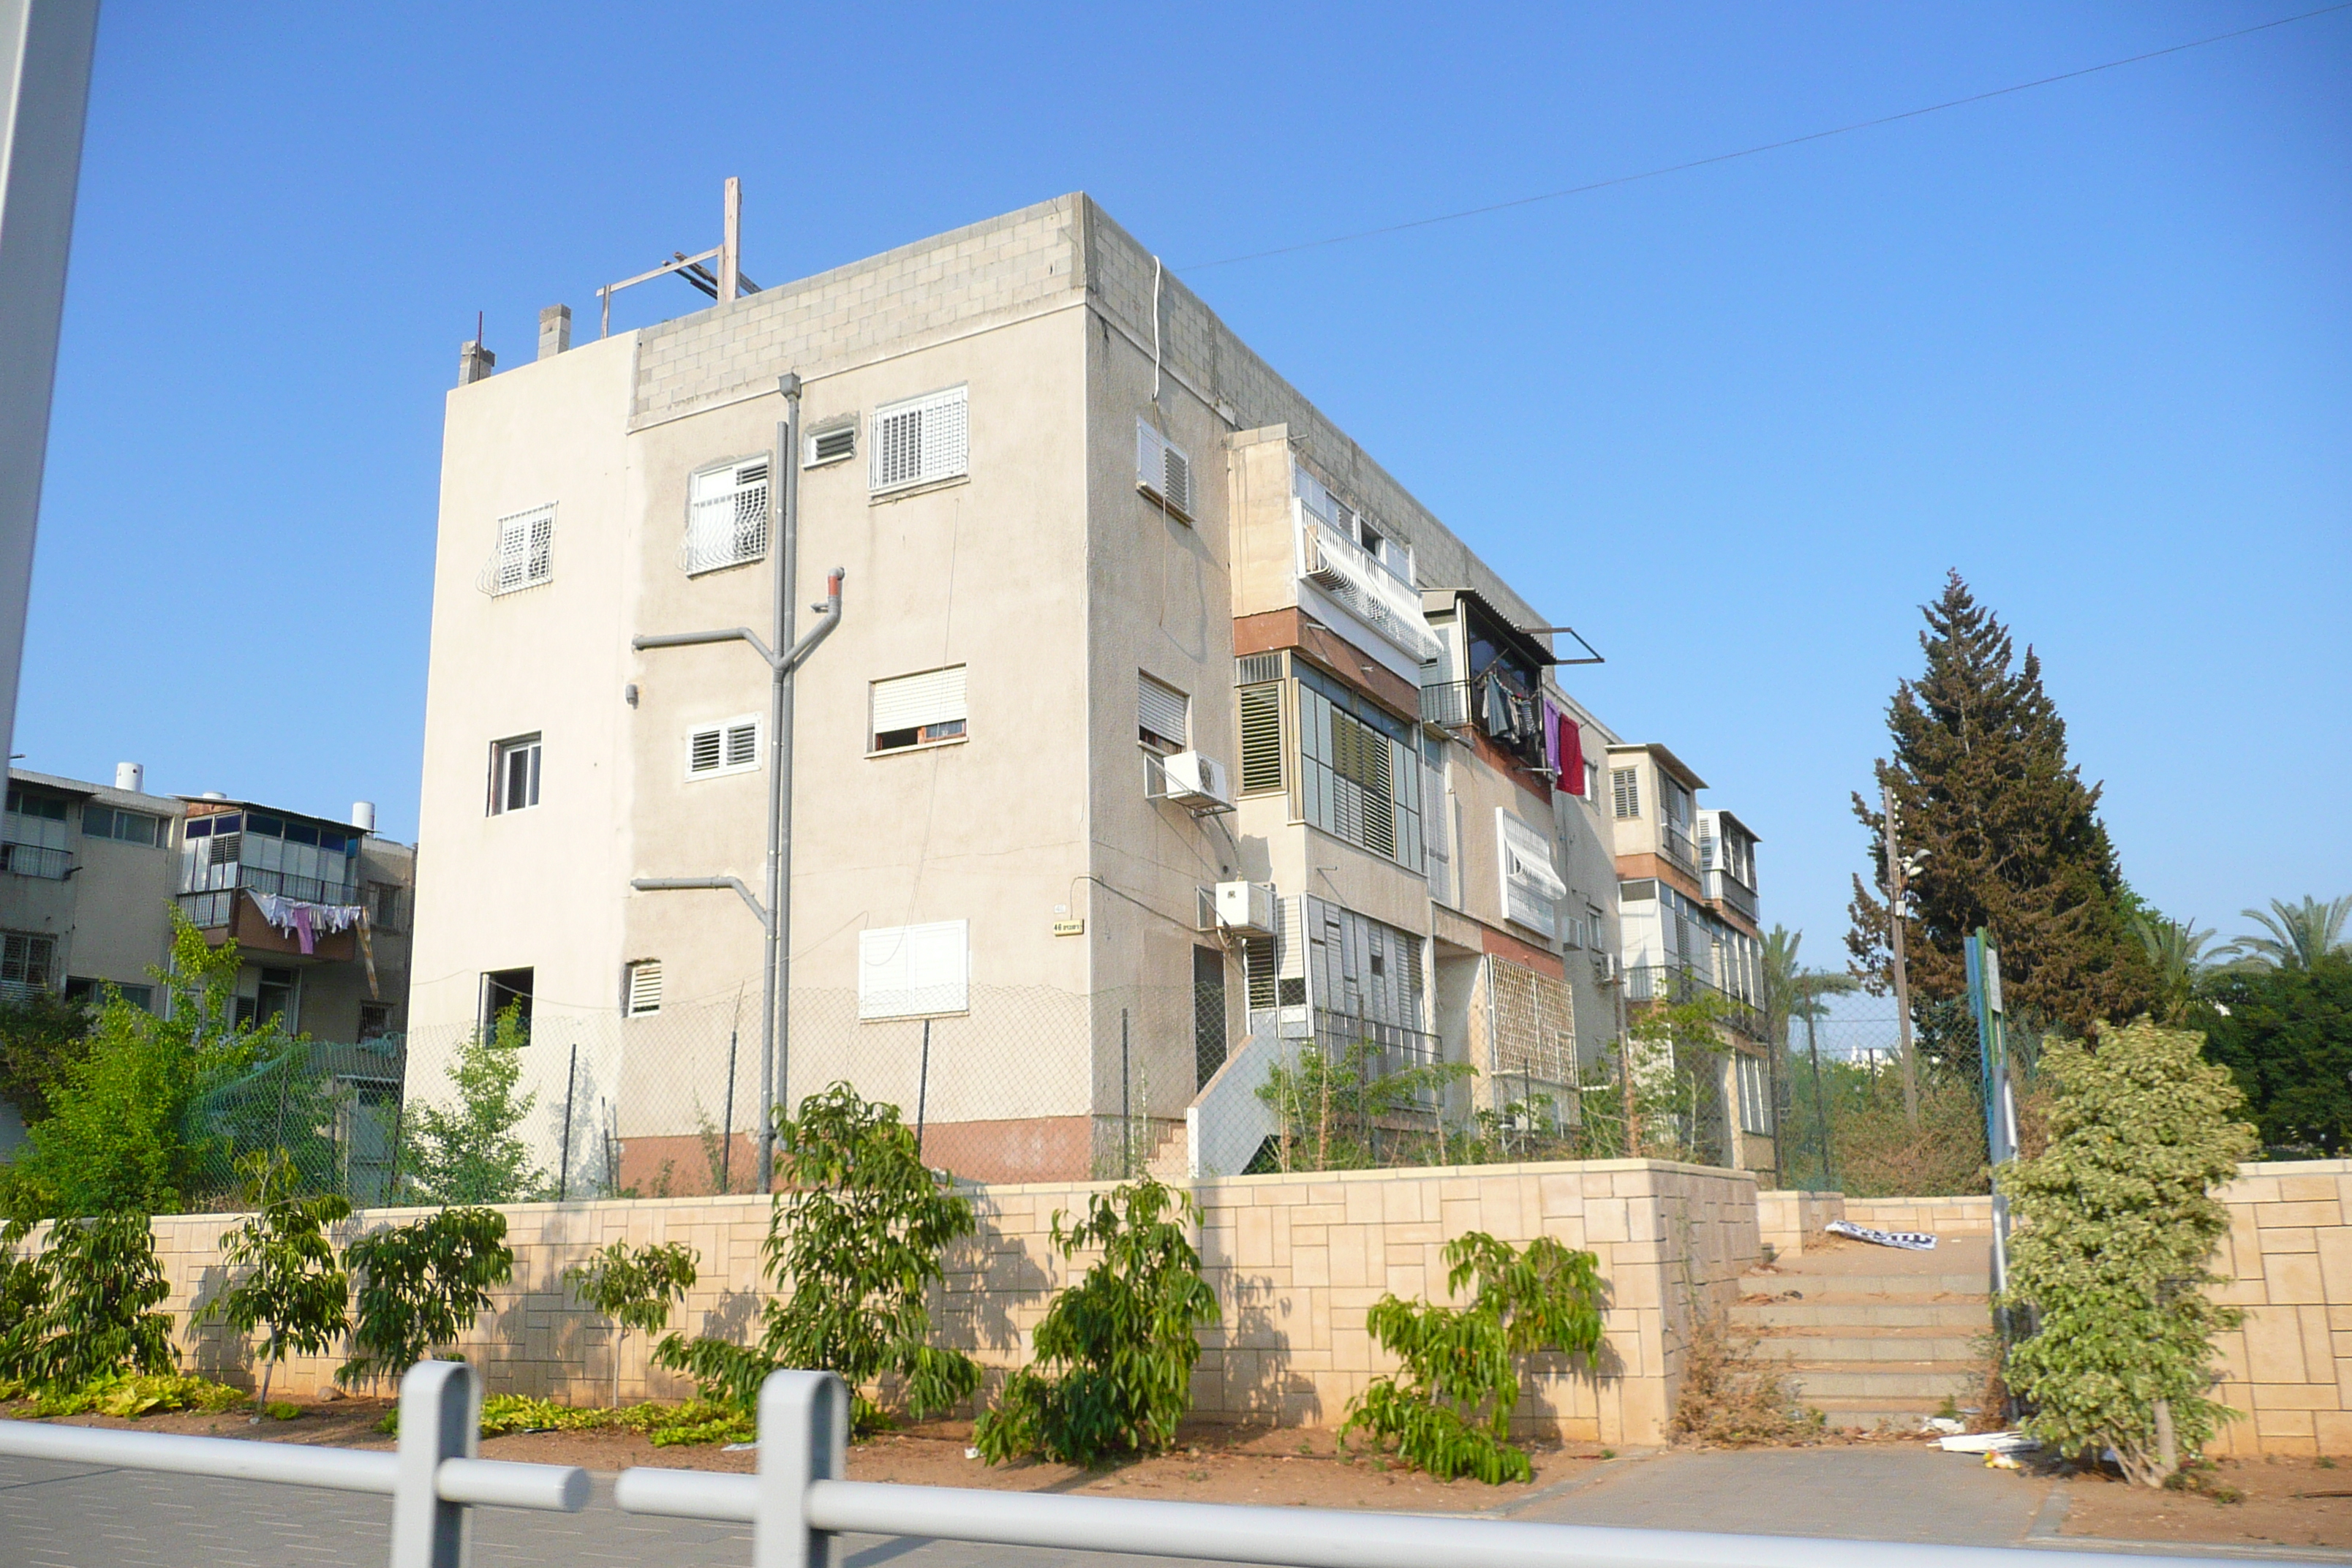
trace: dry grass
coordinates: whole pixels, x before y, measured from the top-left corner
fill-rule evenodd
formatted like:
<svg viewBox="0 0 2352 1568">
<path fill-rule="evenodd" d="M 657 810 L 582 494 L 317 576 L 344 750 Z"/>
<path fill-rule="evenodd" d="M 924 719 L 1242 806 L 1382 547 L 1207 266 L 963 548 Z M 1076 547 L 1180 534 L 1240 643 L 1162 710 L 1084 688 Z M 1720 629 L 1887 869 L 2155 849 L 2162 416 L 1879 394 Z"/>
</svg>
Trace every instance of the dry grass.
<svg viewBox="0 0 2352 1568">
<path fill-rule="evenodd" d="M 1825 1429 L 1822 1414 L 1802 1408 L 1783 1376 L 1759 1353 L 1757 1335 L 1731 1327 L 1726 1312 L 1691 1301 L 1692 1331 L 1685 1350 L 1683 1381 L 1668 1430 L 1675 1442 L 1698 1447 L 1735 1447 L 1800 1445 L 1820 1440 Z"/>
</svg>

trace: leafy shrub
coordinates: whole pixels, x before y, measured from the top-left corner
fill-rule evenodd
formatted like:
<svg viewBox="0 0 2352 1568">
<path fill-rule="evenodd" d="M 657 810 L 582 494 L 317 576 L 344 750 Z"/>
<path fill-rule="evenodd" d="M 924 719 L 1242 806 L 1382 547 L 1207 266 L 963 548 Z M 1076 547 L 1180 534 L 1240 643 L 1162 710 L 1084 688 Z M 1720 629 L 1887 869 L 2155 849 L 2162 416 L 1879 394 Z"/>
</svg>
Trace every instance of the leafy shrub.
<svg viewBox="0 0 2352 1568">
<path fill-rule="evenodd" d="M 1447 1138 L 1441 1118 L 1422 1109 L 1429 1101 L 1442 1102 L 1449 1085 L 1475 1073 L 1469 1063 L 1439 1063 L 1385 1072 L 1377 1069 L 1381 1048 L 1370 1040 L 1348 1043 L 1336 1058 L 1320 1047 L 1301 1051 L 1293 1064 L 1276 1064 L 1256 1093 L 1282 1121 L 1276 1147 L 1276 1167 L 1284 1171 L 1359 1169 L 1402 1163 L 1441 1163 L 1461 1152 L 1461 1138 Z"/>
<path fill-rule="evenodd" d="M 147 1217 L 140 1213 L 57 1221 L 47 1247 L 26 1269 L 11 1268 L 9 1290 L 20 1303 L 21 1314 L 0 1340 L 0 1373 L 50 1391 L 73 1389 L 128 1372 L 158 1374 L 175 1371 L 168 1314 L 151 1310 L 170 1294 Z M 22 1227 L 12 1227 L 12 1238 L 22 1237 Z"/>
<path fill-rule="evenodd" d="M 1190 1375 L 1200 1353 L 1197 1327 L 1219 1321 L 1219 1303 L 1200 1274 L 1200 1258 L 1187 1234 L 1192 1200 L 1149 1178 L 1092 1198 L 1088 1217 L 1066 1230 L 1059 1211 L 1052 1220 L 1052 1240 L 1066 1258 L 1091 1246 L 1105 1251 L 1080 1284 L 1058 1294 L 1034 1332 L 1035 1364 L 1012 1374 L 996 1405 L 975 1424 L 974 1443 L 990 1464 L 1033 1453 L 1084 1467 L 1114 1451 L 1152 1451 L 1169 1447 L 1190 1401 Z M 1062 1369 L 1056 1376 L 1041 1373 L 1041 1366 Z"/>
<path fill-rule="evenodd" d="M 1393 1441 L 1401 1457 L 1444 1481 L 1467 1474 L 1493 1485 L 1532 1478 L 1527 1455 L 1508 1442 L 1509 1421 L 1520 1390 L 1515 1357 L 1547 1351 L 1590 1357 L 1601 1344 L 1601 1291 L 1595 1254 L 1570 1249 L 1550 1237 L 1538 1237 L 1522 1251 L 1475 1231 L 1446 1244 L 1449 1293 L 1458 1296 L 1475 1278 L 1475 1289 L 1469 1306 L 1458 1308 L 1406 1302 L 1387 1294 L 1367 1312 L 1367 1327 L 1374 1341 L 1402 1362 L 1401 1374 L 1376 1379 L 1349 1406 L 1339 1436 L 1343 1446 L 1359 1427 L 1369 1432 L 1381 1448 Z"/>
<path fill-rule="evenodd" d="M 397 1377 L 436 1347 L 457 1340 L 490 1303 L 490 1289 L 511 1278 L 514 1254 L 505 1243 L 506 1219 L 494 1209 L 448 1208 L 401 1227 L 378 1231 L 350 1244 L 345 1259 L 361 1276 L 352 1333 L 352 1354 L 335 1375 L 346 1387 L 362 1381 Z"/>
<path fill-rule="evenodd" d="M 324 1227 L 350 1216 L 351 1204 L 340 1195 L 299 1197 L 293 1192 L 299 1178 L 291 1161 L 279 1150 L 247 1155 L 237 1163 L 257 1213 L 219 1238 L 231 1268 L 244 1270 L 237 1283 L 205 1307 L 199 1321 L 223 1320 L 241 1336 L 266 1330 L 259 1350 L 264 1372 L 255 1402 L 266 1409 L 272 1373 L 289 1353 L 323 1354 L 348 1328 L 349 1278 L 338 1263 Z"/>
<path fill-rule="evenodd" d="M 946 1173 L 926 1169 L 896 1106 L 866 1102 L 845 1082 L 803 1100 L 798 1120 L 778 1120 L 778 1145 L 790 1191 L 777 1194 L 762 1254 L 768 1276 L 791 1294 L 765 1303 L 761 1340 L 756 1348 L 670 1333 L 655 1352 L 655 1363 L 689 1374 L 706 1394 L 748 1413 L 767 1373 L 780 1367 L 835 1371 L 852 1389 L 856 1422 L 871 1426 L 881 1414 L 864 1391 L 886 1376 L 895 1378 L 914 1415 L 951 1408 L 976 1390 L 980 1371 L 967 1355 L 931 1345 L 927 1289 L 944 1277 L 940 1260 L 945 1247 L 976 1228 L 971 1202 L 951 1193 Z"/>
<path fill-rule="evenodd" d="M 2240 1120 L 2245 1101 L 2226 1068 L 2202 1059 L 2200 1036 L 2142 1022 L 2100 1033 L 2095 1047 L 2062 1040 L 2045 1047 L 2040 1071 L 2052 1090 L 2047 1152 L 2004 1167 L 2000 1179 L 2021 1224 L 2011 1244 L 2007 1307 L 2032 1313 L 2035 1331 L 2011 1347 L 2005 1371 L 2010 1388 L 2036 1407 L 2024 1427 L 2061 1455 L 2112 1447 L 2130 1479 L 2159 1485 L 2158 1405 L 2168 1405 L 2180 1451 L 2194 1453 L 2231 1412 L 2205 1396 L 2216 1378 L 2211 1335 L 2238 1322 L 2240 1314 L 2212 1302 L 2201 1288 L 2221 1282 L 2207 1263 L 2229 1224 L 2227 1209 L 2210 1194 L 2257 1146 L 2254 1129 Z"/>
<path fill-rule="evenodd" d="M 51 1114 L 49 1093 L 65 1080 L 68 1068 L 89 1056 L 91 1013 L 82 999 L 68 1000 L 55 992 L 41 988 L 0 1002 L 0 1100 L 15 1105 L 26 1123 L 37 1123 Z"/>
<path fill-rule="evenodd" d="M 634 1247 L 625 1240 L 617 1240 L 592 1256 L 588 1263 L 566 1268 L 564 1278 L 583 1300 L 614 1321 L 616 1332 L 613 1366 L 614 1405 L 618 1406 L 622 1361 L 621 1346 L 632 1328 L 649 1335 L 665 1326 L 674 1305 L 696 1283 L 698 1258 L 694 1250 L 681 1242 Z"/>
<path fill-rule="evenodd" d="M 536 1103 L 536 1092 L 518 1094 L 521 1051 L 529 1037 L 517 1005 L 499 1012 L 487 1039 L 478 1032 L 459 1047 L 448 1074 L 457 1100 L 448 1107 L 427 1103 L 413 1105 L 401 1177 L 411 1198 L 444 1205 L 485 1205 L 533 1201 L 554 1195 L 525 1142 L 514 1132 Z"/>
<path fill-rule="evenodd" d="M 94 1413 L 126 1418 L 180 1410 L 217 1413 L 245 1403 L 247 1396 L 240 1389 L 195 1376 L 164 1373 L 120 1375 L 94 1380 L 71 1390 L 39 1390 L 28 1384 L 0 1379 L 0 1400 L 23 1399 L 31 1402 L 23 1415 L 33 1419 Z"/>
<path fill-rule="evenodd" d="M 272 1401 L 264 1405 L 262 1414 L 270 1419 L 282 1422 L 298 1418 L 301 1414 L 301 1407 L 297 1404 L 288 1401 Z"/>
<path fill-rule="evenodd" d="M 676 1405 L 650 1401 L 627 1407 L 579 1407 L 527 1395 L 494 1394 L 484 1399 L 479 1431 L 486 1437 L 535 1431 L 625 1430 L 645 1433 L 655 1447 L 688 1446 L 752 1440 L 757 1436 L 753 1417 L 732 1405 L 695 1401 Z M 377 1424 L 376 1430 L 387 1435 L 397 1434 L 397 1410 Z"/>
</svg>

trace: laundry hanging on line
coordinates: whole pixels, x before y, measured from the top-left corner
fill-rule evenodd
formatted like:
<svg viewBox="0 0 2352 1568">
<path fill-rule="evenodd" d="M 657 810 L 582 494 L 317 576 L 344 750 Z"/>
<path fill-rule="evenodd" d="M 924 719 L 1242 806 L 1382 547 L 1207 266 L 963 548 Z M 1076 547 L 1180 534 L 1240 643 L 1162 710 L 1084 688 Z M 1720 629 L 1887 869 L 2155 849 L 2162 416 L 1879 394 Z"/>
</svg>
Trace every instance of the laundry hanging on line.
<svg viewBox="0 0 2352 1568">
<path fill-rule="evenodd" d="M 302 954 L 314 954 L 317 936 L 323 931 L 338 933 L 352 928 L 363 919 L 363 907 L 356 904 L 327 904 L 298 900 L 247 889 L 266 923 L 296 938 Z"/>
</svg>

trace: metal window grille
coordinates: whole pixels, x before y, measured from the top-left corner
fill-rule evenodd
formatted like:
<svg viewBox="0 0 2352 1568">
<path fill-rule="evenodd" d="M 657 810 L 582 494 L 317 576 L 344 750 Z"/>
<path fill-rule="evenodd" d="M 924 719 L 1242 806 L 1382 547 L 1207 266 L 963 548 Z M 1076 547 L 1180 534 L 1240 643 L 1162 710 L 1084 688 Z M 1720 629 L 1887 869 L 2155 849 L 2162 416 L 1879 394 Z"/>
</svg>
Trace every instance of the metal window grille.
<svg viewBox="0 0 2352 1568">
<path fill-rule="evenodd" d="M 1494 1055 L 1491 1068 L 1498 1098 L 1524 1100 L 1549 1097 L 1555 1120 L 1575 1121 L 1575 1096 L 1580 1080 L 1572 992 L 1563 981 L 1500 958 L 1490 958 L 1488 966 Z"/>
<path fill-rule="evenodd" d="M 55 939 L 43 934 L 11 932 L 0 938 L 0 995 L 15 1001 L 50 988 L 55 969 Z"/>
<path fill-rule="evenodd" d="M 959 387 L 876 410 L 870 473 L 872 489 L 877 492 L 961 476 L 968 468 L 968 422 L 967 388 Z"/>
<path fill-rule="evenodd" d="M 682 567 L 689 576 L 763 558 L 768 552 L 769 462 L 764 457 L 694 474 L 690 481 L 688 527 L 682 551 Z"/>
<path fill-rule="evenodd" d="M 1236 684 L 1243 686 L 1282 679 L 1286 672 L 1286 655 L 1278 651 L 1241 656 L 1236 661 Z"/>
<path fill-rule="evenodd" d="M 1167 506 L 1168 510 L 1189 521 L 1192 514 L 1192 470 L 1189 456 L 1142 418 L 1138 418 L 1138 488 Z"/>
<path fill-rule="evenodd" d="M 493 554 L 477 584 L 493 597 L 551 582 L 551 544 L 556 506 L 551 503 L 500 518 Z"/>
</svg>

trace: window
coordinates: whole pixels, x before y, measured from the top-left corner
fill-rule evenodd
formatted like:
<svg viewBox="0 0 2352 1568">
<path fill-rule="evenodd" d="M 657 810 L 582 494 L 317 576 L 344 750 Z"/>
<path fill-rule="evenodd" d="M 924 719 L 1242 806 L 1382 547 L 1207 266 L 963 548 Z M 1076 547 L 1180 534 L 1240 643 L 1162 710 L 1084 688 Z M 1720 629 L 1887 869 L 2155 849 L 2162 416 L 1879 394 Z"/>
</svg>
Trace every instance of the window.
<svg viewBox="0 0 2352 1568">
<path fill-rule="evenodd" d="M 1597 807 L 1599 804 L 1599 783 L 1601 765 L 1599 762 L 1588 759 L 1584 764 L 1584 788 L 1582 793 L 1588 804 Z"/>
<path fill-rule="evenodd" d="M 540 800 L 541 736 L 534 734 L 499 742 L 492 747 L 490 815 L 498 815 L 538 806 Z"/>
<path fill-rule="evenodd" d="M 388 1037 L 394 1033 L 392 1026 L 392 1005 L 388 1004 L 364 1003 L 360 1005 L 358 1039 L 362 1042 Z"/>
<path fill-rule="evenodd" d="M 72 857 L 68 849 L 68 802 L 64 797 L 47 795 L 12 785 L 5 795 L 5 816 L 0 822 L 0 869 L 21 876 L 63 880 L 72 870 Z"/>
<path fill-rule="evenodd" d="M 1206 1084 L 1223 1066 L 1228 1056 L 1226 969 L 1223 951 L 1220 948 L 1194 946 L 1192 966 L 1196 1092 Z"/>
<path fill-rule="evenodd" d="M 403 889 L 398 884 L 377 882 L 367 885 L 365 900 L 370 925 L 375 931 L 393 932 L 404 929 Z"/>
<path fill-rule="evenodd" d="M 653 959 L 635 961 L 625 967 L 625 1006 L 628 1016 L 641 1016 L 658 1013 L 661 1009 L 663 979 L 660 961 Z"/>
<path fill-rule="evenodd" d="M 876 409 L 874 416 L 870 471 L 871 489 L 877 493 L 965 475 L 968 466 L 967 388 L 958 387 Z"/>
<path fill-rule="evenodd" d="M 870 929 L 860 932 L 858 953 L 858 1015 L 861 1020 L 920 1016 L 968 1011 L 969 1002 L 968 921 L 956 921 L 910 926 Z"/>
<path fill-rule="evenodd" d="M 966 735 L 965 668 L 964 665 L 871 682 L 871 752 L 882 752 L 962 738 Z"/>
<path fill-rule="evenodd" d="M 236 1000 L 236 1015 L 237 1023 L 273 1027 L 290 1034 L 298 1027 L 299 1002 L 299 978 L 290 968 L 262 968 L 253 979 L 251 994 L 240 994 Z"/>
<path fill-rule="evenodd" d="M 1139 739 L 1143 745 L 1163 755 L 1184 750 L 1189 743 L 1189 696 L 1148 674 L 1139 674 Z"/>
<path fill-rule="evenodd" d="M 803 437 L 803 468 L 812 468 L 827 465 L 847 459 L 855 455 L 857 428 L 856 417 L 852 416 L 810 430 Z"/>
<path fill-rule="evenodd" d="M 1239 692 L 1241 740 L 1241 792 L 1245 795 L 1283 790 L 1285 786 L 1281 684 L 1276 683 L 1243 687 Z"/>
<path fill-rule="evenodd" d="M 481 984 L 481 1009 L 479 1022 L 485 1038 L 492 1037 L 499 1016 L 510 1008 L 514 1010 L 523 1033 L 528 1034 L 531 1017 L 535 972 L 530 966 L 483 973 Z"/>
<path fill-rule="evenodd" d="M 755 714 L 697 729 L 689 733 L 687 750 L 687 773 L 690 779 L 753 771 L 759 766 L 761 721 Z"/>
<path fill-rule="evenodd" d="M 156 845 L 161 838 L 162 819 L 152 815 L 119 809 L 94 803 L 85 805 L 82 816 L 82 830 L 85 837 L 113 839 L 150 847 Z"/>
<path fill-rule="evenodd" d="M 1770 1098 L 1765 1063 L 1743 1053 L 1733 1057 L 1741 1131 L 1751 1135 L 1769 1136 L 1773 1131 Z"/>
<path fill-rule="evenodd" d="M 1302 669 L 1297 679 L 1302 814 L 1307 821 L 1340 838 L 1395 860 L 1418 872 L 1425 869 L 1421 828 L 1421 768 L 1408 725 L 1330 680 Z"/>
<path fill-rule="evenodd" d="M 551 582 L 551 542 L 556 507 L 551 503 L 499 519 L 493 554 L 477 584 L 484 593 L 497 596 Z"/>
<path fill-rule="evenodd" d="M 1138 420 L 1138 488 L 1188 522 L 1192 517 L 1192 471 L 1189 456 L 1140 416 Z"/>
<path fill-rule="evenodd" d="M 1619 819 L 1634 818 L 1641 816 L 1640 794 L 1637 769 L 1628 767 L 1613 769 L 1612 774 L 1614 816 Z"/>
<path fill-rule="evenodd" d="M 55 938 L 46 934 L 10 932 L 0 936 L 0 996 L 20 1000 L 37 991 L 46 991 L 51 986 L 55 965 Z"/>
<path fill-rule="evenodd" d="M 1503 895 L 1507 918 L 1550 937 L 1557 931 L 1557 901 L 1566 896 L 1568 889 L 1553 867 L 1549 839 L 1543 832 L 1512 815 L 1507 808 L 1496 808 Z"/>
<path fill-rule="evenodd" d="M 769 463 L 763 457 L 734 462 L 692 475 L 689 483 L 688 516 L 681 564 L 689 576 L 762 559 L 768 551 Z"/>
</svg>

